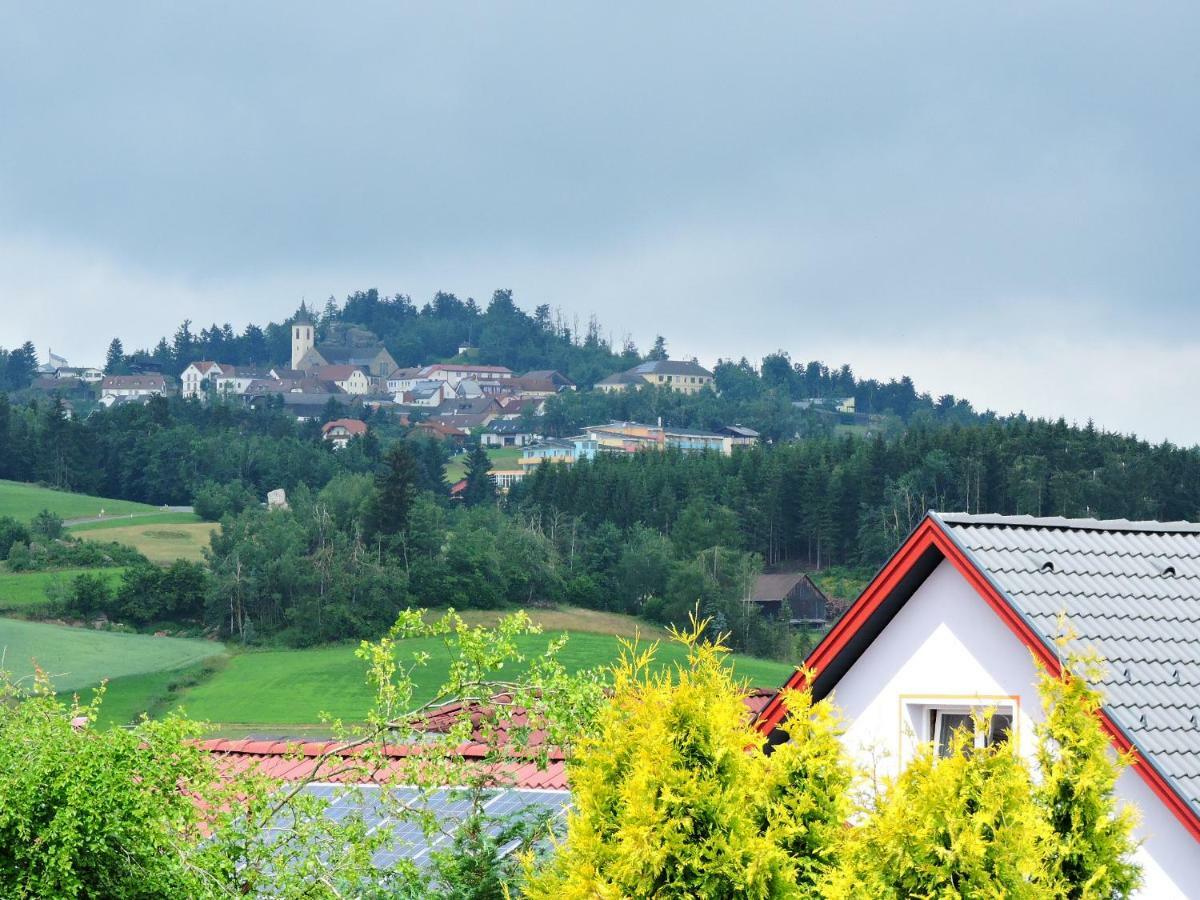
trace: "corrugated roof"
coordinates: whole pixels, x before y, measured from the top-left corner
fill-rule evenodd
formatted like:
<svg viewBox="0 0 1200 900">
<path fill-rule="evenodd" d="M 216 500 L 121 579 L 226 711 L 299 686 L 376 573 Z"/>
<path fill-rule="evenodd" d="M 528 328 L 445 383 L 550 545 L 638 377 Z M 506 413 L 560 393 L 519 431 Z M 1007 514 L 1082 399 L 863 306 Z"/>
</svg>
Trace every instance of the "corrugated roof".
<svg viewBox="0 0 1200 900">
<path fill-rule="evenodd" d="M 1200 810 L 1200 525 L 1184 522 L 1152 522 L 934 513 L 946 532 L 1051 647 L 1059 632 L 1059 617 L 1064 615 L 1078 647 L 1092 647 L 1106 660 L 1108 672 L 1102 684 L 1108 714 L 1198 814 Z"/>
</svg>

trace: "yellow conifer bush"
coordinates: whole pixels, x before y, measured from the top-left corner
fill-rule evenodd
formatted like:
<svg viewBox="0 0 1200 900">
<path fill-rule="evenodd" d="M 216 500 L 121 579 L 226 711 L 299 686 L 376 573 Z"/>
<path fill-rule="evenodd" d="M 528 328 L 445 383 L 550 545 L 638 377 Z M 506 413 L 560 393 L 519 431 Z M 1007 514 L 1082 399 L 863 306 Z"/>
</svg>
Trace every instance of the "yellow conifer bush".
<svg viewBox="0 0 1200 900">
<path fill-rule="evenodd" d="M 565 842 L 542 870 L 530 872 L 527 896 L 549 900 L 638 897 L 765 898 L 813 896 L 815 884 L 836 860 L 848 810 L 845 796 L 852 776 L 840 742 L 838 719 L 829 703 L 814 703 L 803 693 L 794 694 L 790 729 L 795 742 L 768 755 L 743 702 L 744 687 L 736 682 L 724 662 L 726 646 L 701 639 L 707 622 L 693 622 L 691 629 L 675 635 L 687 648 L 687 663 L 665 671 L 651 672 L 654 648 L 642 651 L 630 645 L 614 671 L 613 699 L 601 711 L 591 733 L 579 744 L 570 769 L 574 808 Z"/>
</svg>

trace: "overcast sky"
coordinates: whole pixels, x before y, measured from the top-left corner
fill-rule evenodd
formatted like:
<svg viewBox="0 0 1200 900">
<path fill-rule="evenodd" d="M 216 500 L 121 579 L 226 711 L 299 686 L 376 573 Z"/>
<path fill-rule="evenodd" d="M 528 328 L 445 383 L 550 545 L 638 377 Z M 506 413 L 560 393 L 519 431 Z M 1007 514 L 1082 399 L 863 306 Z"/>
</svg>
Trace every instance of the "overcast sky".
<svg viewBox="0 0 1200 900">
<path fill-rule="evenodd" d="M 525 308 L 546 302 L 582 319 L 595 312 L 615 339 L 629 332 L 643 348 L 661 331 L 674 355 L 752 358 L 780 349 L 882 378 L 911 373 L 922 389 L 965 395 L 981 408 L 1056 416 L 1190 445 L 1200 440 L 1200 4 L 1180 3 L 534 3 L 19 3 L 0 0 L 0 347 L 31 339 L 78 364 L 100 362 L 110 337 L 148 346 L 186 317 L 198 324 L 281 320 L 299 303 L 371 286 L 425 300 L 438 288 L 486 301 L 495 287 L 510 287 Z"/>
</svg>

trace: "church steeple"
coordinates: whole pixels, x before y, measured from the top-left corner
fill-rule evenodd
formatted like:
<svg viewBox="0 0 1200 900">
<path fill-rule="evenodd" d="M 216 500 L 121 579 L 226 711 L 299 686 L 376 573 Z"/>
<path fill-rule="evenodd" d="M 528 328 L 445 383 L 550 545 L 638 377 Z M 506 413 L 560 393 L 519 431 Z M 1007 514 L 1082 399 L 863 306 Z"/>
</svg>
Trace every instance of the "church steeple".
<svg viewBox="0 0 1200 900">
<path fill-rule="evenodd" d="M 315 346 L 315 322 L 303 301 L 295 317 L 292 327 L 292 349 L 291 368 L 295 370 L 300 368 L 301 361 L 307 352 Z"/>
</svg>

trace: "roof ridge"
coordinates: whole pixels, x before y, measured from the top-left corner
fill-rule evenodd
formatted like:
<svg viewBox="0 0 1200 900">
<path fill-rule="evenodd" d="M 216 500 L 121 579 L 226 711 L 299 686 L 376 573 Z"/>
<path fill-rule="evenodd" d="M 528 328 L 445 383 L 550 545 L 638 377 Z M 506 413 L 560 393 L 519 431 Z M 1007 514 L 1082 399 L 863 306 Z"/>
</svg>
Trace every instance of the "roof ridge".
<svg viewBox="0 0 1200 900">
<path fill-rule="evenodd" d="M 973 525 L 1018 528 L 1039 528 L 1063 530 L 1200 534 L 1200 524 L 1179 520 L 1167 522 L 1144 520 L 1049 517 L 1038 517 L 1026 515 L 1008 515 L 988 513 L 961 513 L 930 510 L 929 515 L 948 525 Z"/>
</svg>

